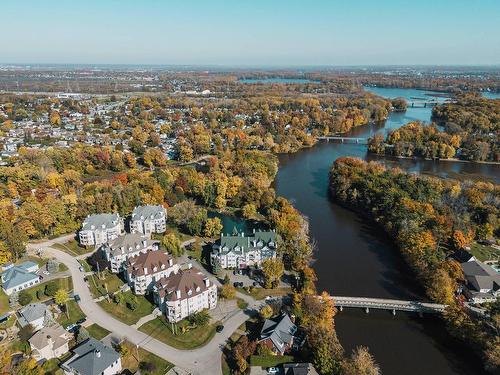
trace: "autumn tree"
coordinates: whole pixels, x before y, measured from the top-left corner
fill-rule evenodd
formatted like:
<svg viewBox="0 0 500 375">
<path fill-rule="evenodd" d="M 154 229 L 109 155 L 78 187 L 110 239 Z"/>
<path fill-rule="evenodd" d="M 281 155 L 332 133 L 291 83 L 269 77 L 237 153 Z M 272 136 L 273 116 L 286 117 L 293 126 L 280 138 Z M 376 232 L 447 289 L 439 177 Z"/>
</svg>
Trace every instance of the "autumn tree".
<svg viewBox="0 0 500 375">
<path fill-rule="evenodd" d="M 274 288 L 278 287 L 281 278 L 284 272 L 284 265 L 280 258 L 271 258 L 270 259 L 266 259 L 262 262 L 261 267 L 265 280 L 265 288 Z"/>
<path fill-rule="evenodd" d="M 171 254 L 175 257 L 179 257 L 180 256 L 184 253 L 184 249 L 181 242 L 177 236 L 173 233 L 168 233 L 163 236 L 163 237 L 161 242 L 165 249 Z"/>
<path fill-rule="evenodd" d="M 216 217 L 212 218 L 207 219 L 205 223 L 204 234 L 207 237 L 218 237 L 222 231 L 223 227 L 220 218 Z"/>
</svg>

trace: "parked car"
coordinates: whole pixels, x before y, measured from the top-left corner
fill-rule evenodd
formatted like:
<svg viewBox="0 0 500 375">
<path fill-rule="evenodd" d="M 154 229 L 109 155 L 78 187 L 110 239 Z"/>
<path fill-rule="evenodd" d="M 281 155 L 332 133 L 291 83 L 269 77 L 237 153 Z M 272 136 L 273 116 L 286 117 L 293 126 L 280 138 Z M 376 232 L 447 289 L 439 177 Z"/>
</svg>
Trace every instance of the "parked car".
<svg viewBox="0 0 500 375">
<path fill-rule="evenodd" d="M 236 289 L 239 285 L 239 282 L 234 282 L 233 285 Z"/>
<path fill-rule="evenodd" d="M 78 329 L 79 325 L 77 324 L 70 324 L 70 325 L 66 327 L 66 329 L 67 331 L 72 333 L 76 331 Z"/>
<path fill-rule="evenodd" d="M 239 282 L 239 287 L 242 288 L 243 288 L 244 284 L 243 282 Z"/>
<path fill-rule="evenodd" d="M 269 367 L 267 370 L 267 374 L 277 374 L 279 373 L 279 369 L 275 367 Z"/>
<path fill-rule="evenodd" d="M 257 283 L 257 282 L 254 281 L 252 284 L 255 288 L 258 284 Z"/>
<path fill-rule="evenodd" d="M 41 272 L 45 275 L 48 275 L 51 274 L 47 271 L 45 270 Z"/>
<path fill-rule="evenodd" d="M 84 270 L 83 266 L 79 266 L 79 268 L 80 272 L 84 272 Z"/>
<path fill-rule="evenodd" d="M 81 300 L 81 299 L 79 295 L 77 294 L 74 295 L 74 299 L 78 304 Z"/>
<path fill-rule="evenodd" d="M 219 333 L 223 331 L 224 327 L 223 325 L 218 325 L 216 328 L 216 332 Z"/>
<path fill-rule="evenodd" d="M 86 318 L 82 318 L 80 319 L 75 323 L 79 325 L 80 325 L 84 323 L 86 320 Z"/>
</svg>

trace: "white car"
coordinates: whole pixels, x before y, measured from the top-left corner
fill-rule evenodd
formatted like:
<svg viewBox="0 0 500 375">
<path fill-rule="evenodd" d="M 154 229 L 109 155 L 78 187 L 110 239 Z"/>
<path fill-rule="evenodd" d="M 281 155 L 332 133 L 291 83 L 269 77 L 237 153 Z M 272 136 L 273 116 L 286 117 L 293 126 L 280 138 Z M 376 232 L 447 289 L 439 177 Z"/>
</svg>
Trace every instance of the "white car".
<svg viewBox="0 0 500 375">
<path fill-rule="evenodd" d="M 50 273 L 49 272 L 45 270 L 46 271 L 41 272 L 45 275 L 49 275 Z"/>
<path fill-rule="evenodd" d="M 279 373 L 279 369 L 275 367 L 271 367 L 267 369 L 267 374 L 277 374 Z"/>
</svg>

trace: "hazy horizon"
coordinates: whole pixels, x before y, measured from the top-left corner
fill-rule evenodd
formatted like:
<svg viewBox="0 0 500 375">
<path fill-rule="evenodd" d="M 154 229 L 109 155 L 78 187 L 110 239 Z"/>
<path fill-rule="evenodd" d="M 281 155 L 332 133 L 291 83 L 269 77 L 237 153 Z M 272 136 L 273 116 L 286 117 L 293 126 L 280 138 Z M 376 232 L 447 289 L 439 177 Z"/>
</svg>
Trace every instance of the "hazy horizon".
<svg viewBox="0 0 500 375">
<path fill-rule="evenodd" d="M 237 2 L 218 0 L 207 1 L 195 0 L 166 2 L 151 0 L 137 2 L 129 0 L 88 1 L 82 2 L 21 0 L 2 4 L 4 30 L 12 30 L 8 38 L 0 40 L 3 64 L 100 64 L 194 66 L 271 67 L 416 66 L 465 66 L 500 65 L 500 2 L 493 0 L 472 1 L 458 0 L 422 0 L 417 3 L 388 0 L 376 2 L 365 0 L 352 1 L 318 0 L 306 3 L 292 0 Z"/>
</svg>

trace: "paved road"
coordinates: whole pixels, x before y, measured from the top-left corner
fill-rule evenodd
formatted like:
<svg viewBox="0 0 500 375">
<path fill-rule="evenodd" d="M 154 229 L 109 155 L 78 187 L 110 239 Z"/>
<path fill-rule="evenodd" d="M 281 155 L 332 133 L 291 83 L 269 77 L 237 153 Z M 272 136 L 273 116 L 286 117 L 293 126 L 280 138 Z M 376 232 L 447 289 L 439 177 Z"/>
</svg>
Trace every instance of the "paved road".
<svg viewBox="0 0 500 375">
<path fill-rule="evenodd" d="M 221 351 L 227 340 L 238 327 L 250 317 L 246 312 L 240 310 L 224 322 L 224 329 L 221 333 L 217 333 L 213 339 L 205 346 L 194 350 L 179 350 L 169 346 L 131 327 L 116 319 L 103 310 L 94 300 L 84 279 L 84 273 L 80 272 L 78 260 L 74 257 L 62 251 L 49 247 L 54 243 L 60 243 L 57 239 L 28 245 L 28 251 L 42 250 L 43 254 L 54 257 L 67 266 L 73 280 L 74 293 L 79 295 L 81 299 L 80 306 L 88 319 L 112 332 L 118 336 L 126 338 L 131 342 L 149 351 L 190 372 L 194 375 L 211 374 L 221 374 Z M 252 312 L 259 308 L 262 302 L 251 300 L 250 308 Z"/>
</svg>

